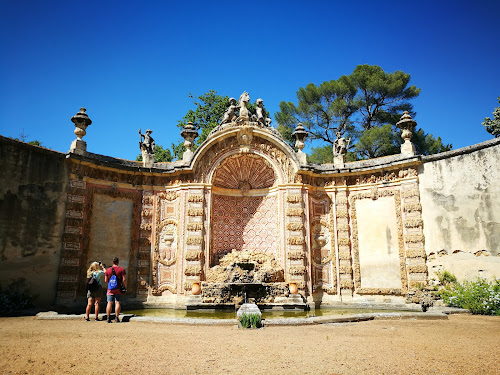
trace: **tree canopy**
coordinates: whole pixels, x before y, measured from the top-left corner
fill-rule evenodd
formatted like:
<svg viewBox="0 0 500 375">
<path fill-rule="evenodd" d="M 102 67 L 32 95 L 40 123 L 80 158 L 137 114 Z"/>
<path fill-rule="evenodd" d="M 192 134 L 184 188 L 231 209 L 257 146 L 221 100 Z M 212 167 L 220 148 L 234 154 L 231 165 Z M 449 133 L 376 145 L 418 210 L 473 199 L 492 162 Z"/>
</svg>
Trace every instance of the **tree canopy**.
<svg viewBox="0 0 500 375">
<path fill-rule="evenodd" d="M 189 97 L 192 99 L 195 106 L 194 110 L 190 109 L 178 123 L 176 126 L 182 130 L 188 122 L 192 122 L 195 127 L 199 132 L 199 137 L 194 141 L 193 151 L 197 149 L 202 142 L 206 139 L 211 130 L 217 126 L 221 120 L 223 115 L 227 108 L 229 96 L 219 96 L 215 90 L 209 90 L 208 92 L 197 97 L 193 96 L 190 92 Z M 185 150 L 183 139 L 176 144 L 172 144 L 173 153 L 176 159 L 182 159 L 182 156 Z"/>
<path fill-rule="evenodd" d="M 325 81 L 317 87 L 313 82 L 297 91 L 298 105 L 288 101 L 279 103 L 280 111 L 275 114 L 275 118 L 278 123 L 278 131 L 292 144 L 291 133 L 299 121 L 306 127 L 310 135 L 310 140 L 320 140 L 329 144 L 313 148 L 309 160 L 318 163 L 331 162 L 333 153 L 325 149 L 331 148 L 335 140 L 337 132 L 352 140 L 346 159 L 349 161 L 383 156 L 398 153 L 402 141 L 396 132 L 395 124 L 399 121 L 402 112 L 407 111 L 414 117 L 416 116 L 410 100 L 419 96 L 420 89 L 410 84 L 410 75 L 401 71 L 386 74 L 381 67 L 374 65 L 358 65 L 349 76 L 342 75 L 338 80 Z M 451 149 L 451 145 L 443 145 L 440 138 L 435 138 L 419 129 L 414 135 L 414 140 L 418 140 L 416 146 L 419 153 L 426 154 L 445 151 Z"/>
<path fill-rule="evenodd" d="M 500 137 L 500 107 L 496 107 L 494 111 L 493 112 L 493 119 L 486 117 L 481 125 L 485 126 L 487 132 L 491 134 L 495 137 Z M 498 101 L 500 104 L 500 97 L 498 97 Z"/>
</svg>

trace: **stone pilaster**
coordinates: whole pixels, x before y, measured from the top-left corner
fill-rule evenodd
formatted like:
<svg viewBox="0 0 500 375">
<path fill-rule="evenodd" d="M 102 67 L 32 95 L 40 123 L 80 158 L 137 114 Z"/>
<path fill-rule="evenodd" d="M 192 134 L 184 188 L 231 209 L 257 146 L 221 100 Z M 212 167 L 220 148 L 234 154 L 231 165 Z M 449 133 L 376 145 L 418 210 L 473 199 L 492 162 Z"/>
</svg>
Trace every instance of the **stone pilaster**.
<svg viewBox="0 0 500 375">
<path fill-rule="evenodd" d="M 184 272 L 185 278 L 184 289 L 190 295 L 194 282 L 200 283 L 202 279 L 203 269 L 203 259 L 204 227 L 203 223 L 204 213 L 204 195 L 203 189 L 190 189 L 185 193 L 186 209 L 185 231 L 184 262 L 185 260 Z"/>
<path fill-rule="evenodd" d="M 286 219 L 286 239 L 287 253 L 287 283 L 296 283 L 300 292 L 305 294 L 307 276 L 306 271 L 305 237 L 304 214 L 304 208 L 301 189 L 288 189 L 286 197 L 286 207 L 285 211 Z"/>
<path fill-rule="evenodd" d="M 138 298 L 143 299 L 147 299 L 148 291 L 148 286 L 150 283 L 151 251 L 151 239 L 153 226 L 154 196 L 152 191 L 143 191 L 142 196 L 141 220 L 140 225 L 138 255 L 138 261 L 137 276 L 138 278 L 137 293 Z"/>
<path fill-rule="evenodd" d="M 427 285 L 428 273 L 426 262 L 425 241 L 423 231 L 422 208 L 420 202 L 418 184 L 416 181 L 403 184 L 401 192 L 403 200 L 403 215 L 404 237 L 406 256 L 406 265 L 408 273 L 408 287 L 411 288 L 419 285 Z"/>
<path fill-rule="evenodd" d="M 76 300 L 79 284 L 79 276 L 81 272 L 81 268 L 86 266 L 81 262 L 83 245 L 82 247 L 84 225 L 84 210 L 86 182 L 81 180 L 70 179 L 69 184 L 67 198 L 65 224 L 63 238 L 63 247 L 61 252 L 61 256 L 57 286 L 57 290 L 56 303 L 64 305 Z"/>
<path fill-rule="evenodd" d="M 353 274 L 352 257 L 350 237 L 349 216 L 348 198 L 346 190 L 338 190 L 335 196 L 335 210 L 337 235 L 337 241 L 339 264 L 339 283 L 341 296 L 352 296 L 353 292 Z M 357 238 L 354 232 L 353 234 L 353 238 Z M 355 216 L 352 220 L 356 220 Z"/>
</svg>

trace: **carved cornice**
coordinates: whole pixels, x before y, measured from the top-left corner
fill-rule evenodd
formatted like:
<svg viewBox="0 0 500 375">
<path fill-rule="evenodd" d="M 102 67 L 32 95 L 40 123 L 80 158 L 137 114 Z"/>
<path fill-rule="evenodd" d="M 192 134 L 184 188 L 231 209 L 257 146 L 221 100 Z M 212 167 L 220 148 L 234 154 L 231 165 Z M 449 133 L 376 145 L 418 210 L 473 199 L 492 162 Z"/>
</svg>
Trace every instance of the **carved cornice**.
<svg viewBox="0 0 500 375">
<path fill-rule="evenodd" d="M 179 185 L 182 183 L 188 183 L 193 182 L 192 175 L 188 173 L 179 174 L 179 173 L 164 174 L 160 175 L 146 172 L 141 172 L 137 171 L 131 172 L 124 171 L 117 169 L 113 169 L 102 167 L 96 164 L 83 164 L 73 160 L 70 164 L 70 173 L 80 178 L 84 178 L 115 183 L 119 183 L 128 184 L 132 186 L 170 186 Z"/>
</svg>

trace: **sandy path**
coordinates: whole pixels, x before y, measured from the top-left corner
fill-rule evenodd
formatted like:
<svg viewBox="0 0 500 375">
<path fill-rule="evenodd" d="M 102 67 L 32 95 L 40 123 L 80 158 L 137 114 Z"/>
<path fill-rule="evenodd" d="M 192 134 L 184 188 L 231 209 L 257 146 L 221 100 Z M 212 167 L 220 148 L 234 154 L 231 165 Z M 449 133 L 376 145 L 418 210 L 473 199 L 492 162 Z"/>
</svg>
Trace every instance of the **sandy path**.
<svg viewBox="0 0 500 375">
<path fill-rule="evenodd" d="M 500 374 L 500 317 L 455 315 L 444 321 L 390 320 L 328 325 L 285 327 L 268 327 L 258 330 L 241 330 L 228 326 L 189 326 L 139 322 L 121 323 L 37 320 L 33 317 L 13 318 L 0 318 L 0 374 L 95 374 L 110 373 L 135 374 L 237 374 L 241 373 L 262 374 Z"/>
</svg>

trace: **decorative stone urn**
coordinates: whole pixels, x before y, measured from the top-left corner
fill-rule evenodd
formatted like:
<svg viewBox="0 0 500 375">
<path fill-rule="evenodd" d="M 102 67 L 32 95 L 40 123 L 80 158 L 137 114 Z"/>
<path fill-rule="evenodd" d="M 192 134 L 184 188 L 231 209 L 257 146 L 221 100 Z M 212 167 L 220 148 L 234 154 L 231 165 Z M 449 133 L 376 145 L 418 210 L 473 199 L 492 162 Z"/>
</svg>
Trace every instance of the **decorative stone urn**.
<svg viewBox="0 0 500 375">
<path fill-rule="evenodd" d="M 411 156 L 416 155 L 416 149 L 414 145 L 411 141 L 412 134 L 415 128 L 417 123 L 413 120 L 408 111 L 405 111 L 399 122 L 395 125 L 402 130 L 401 136 L 405 142 L 401 146 L 401 154 Z"/>
<path fill-rule="evenodd" d="M 84 154 L 86 151 L 86 142 L 82 139 L 86 134 L 86 129 L 92 122 L 86 113 L 86 109 L 82 107 L 78 113 L 75 116 L 71 117 L 71 121 L 74 123 L 75 127 L 74 133 L 77 137 L 77 139 L 73 141 L 70 148 L 70 152 L 80 154 Z"/>
<path fill-rule="evenodd" d="M 293 283 L 289 283 L 289 288 L 290 294 L 298 294 L 298 289 L 297 284 L 292 282 Z"/>
<path fill-rule="evenodd" d="M 305 145 L 305 140 L 308 134 L 304 127 L 301 123 L 298 123 L 292 135 L 295 139 L 296 140 L 295 145 L 297 149 L 297 156 L 299 160 L 299 162 L 303 165 L 307 164 L 307 156 L 302 150 L 304 149 Z"/>
<path fill-rule="evenodd" d="M 188 122 L 181 133 L 181 135 L 185 140 L 184 145 L 186 149 L 183 155 L 183 161 L 188 164 L 191 160 L 194 154 L 192 150 L 193 143 L 196 138 L 198 137 L 198 133 L 193 123 L 192 122 Z"/>
</svg>

